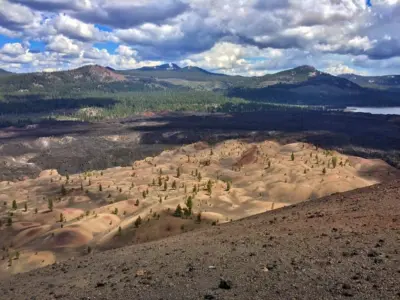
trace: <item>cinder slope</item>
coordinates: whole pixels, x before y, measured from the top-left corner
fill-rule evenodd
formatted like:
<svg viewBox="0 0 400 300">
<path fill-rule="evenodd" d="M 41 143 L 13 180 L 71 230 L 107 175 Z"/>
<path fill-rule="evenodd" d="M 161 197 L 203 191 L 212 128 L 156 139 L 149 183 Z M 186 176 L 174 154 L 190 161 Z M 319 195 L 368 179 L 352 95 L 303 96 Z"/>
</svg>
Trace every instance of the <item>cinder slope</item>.
<svg viewBox="0 0 400 300">
<path fill-rule="evenodd" d="M 398 299 L 400 294 L 399 280 L 400 270 L 399 238 L 400 234 L 400 180 L 365 188 L 299 204 L 265 213 L 234 222 L 184 234 L 163 240 L 90 255 L 13 277 L 0 283 L 0 294 L 6 299 L 220 299 L 348 299 Z M 221 277 L 231 282 L 226 285 L 229 289 L 219 288 Z"/>
<path fill-rule="evenodd" d="M 258 143 L 247 143 L 237 140 L 230 140 L 211 147 L 204 143 L 188 145 L 172 151 L 165 151 L 158 156 L 135 162 L 132 167 L 116 168 L 61 177 L 56 170 L 43 171 L 38 178 L 17 182 L 0 182 L 0 219 L 3 225 L 0 229 L 0 257 L 0 277 L 31 270 L 51 263 L 86 254 L 89 248 L 96 250 L 115 248 L 131 244 L 155 240 L 199 228 L 223 223 L 308 200 L 367 186 L 399 177 L 399 171 L 379 160 L 367 160 L 317 148 L 309 144 L 297 143 L 282 145 L 269 141 Z M 171 216 L 178 205 L 185 208 L 188 197 L 193 199 L 193 215 L 187 218 L 175 218 Z M 36 251 L 48 256 L 37 262 Z M 143 223 L 138 229 L 135 223 L 140 215 Z M 53 212 L 47 208 L 49 200 L 53 201 Z M 16 200 L 17 209 L 12 208 L 12 200 Z M 202 221 L 198 223 L 197 216 L 200 212 Z M 20 256 L 27 259 L 14 259 Z M 6 226 L 11 219 L 12 225 Z M 211 184 L 211 191 L 206 187 Z"/>
</svg>

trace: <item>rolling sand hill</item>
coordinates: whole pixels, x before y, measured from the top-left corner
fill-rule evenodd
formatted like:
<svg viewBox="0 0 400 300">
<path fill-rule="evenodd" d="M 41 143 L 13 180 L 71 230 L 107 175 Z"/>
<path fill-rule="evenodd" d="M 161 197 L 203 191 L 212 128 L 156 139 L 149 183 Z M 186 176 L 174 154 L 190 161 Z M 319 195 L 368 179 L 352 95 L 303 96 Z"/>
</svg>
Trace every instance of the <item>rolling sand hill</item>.
<svg viewBox="0 0 400 300">
<path fill-rule="evenodd" d="M 302 203 L 221 225 L 186 233 L 158 241 L 97 253 L 59 263 L 31 272 L 14 276 L 0 282 L 0 291 L 4 299 L 243 299 L 380 299 L 396 299 L 400 297 L 399 277 L 400 255 L 399 251 L 400 219 L 400 181 L 388 183 Z"/>
<path fill-rule="evenodd" d="M 398 178 L 399 172 L 382 161 L 350 157 L 302 143 L 283 145 L 268 141 L 255 143 L 233 140 L 211 146 L 201 143 L 185 146 L 173 151 L 165 151 L 156 157 L 151 157 L 133 163 L 132 167 L 121 167 L 66 176 L 60 176 L 55 169 L 42 172 L 38 178 L 15 182 L 0 182 L 0 214 L 2 222 L 0 229 L 0 244 L 2 248 L 0 255 L 0 276 L 25 272 L 73 257 L 130 244 L 151 241 L 200 228 L 205 228 L 309 200 L 376 184 Z M 184 211 L 176 211 L 178 204 Z M 192 204 L 188 203 L 189 196 Z"/>
</svg>

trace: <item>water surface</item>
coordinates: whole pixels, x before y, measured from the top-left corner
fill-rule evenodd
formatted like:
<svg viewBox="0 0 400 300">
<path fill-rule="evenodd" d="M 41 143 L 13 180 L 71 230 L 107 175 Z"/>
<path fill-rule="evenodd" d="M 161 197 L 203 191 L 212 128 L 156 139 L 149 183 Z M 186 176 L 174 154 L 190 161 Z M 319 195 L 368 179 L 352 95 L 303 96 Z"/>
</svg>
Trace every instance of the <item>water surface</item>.
<svg viewBox="0 0 400 300">
<path fill-rule="evenodd" d="M 400 115 L 400 107 L 347 107 L 345 111 L 357 112 L 364 113 L 378 114 L 387 115 L 391 114 L 396 115 Z"/>
</svg>

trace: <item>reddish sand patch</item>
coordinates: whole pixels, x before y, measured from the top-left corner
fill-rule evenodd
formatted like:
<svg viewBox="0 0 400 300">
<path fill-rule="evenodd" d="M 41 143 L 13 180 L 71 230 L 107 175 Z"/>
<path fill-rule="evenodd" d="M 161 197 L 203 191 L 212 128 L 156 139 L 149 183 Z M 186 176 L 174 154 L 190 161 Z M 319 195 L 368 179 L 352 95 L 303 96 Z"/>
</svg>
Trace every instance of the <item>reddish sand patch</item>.
<svg viewBox="0 0 400 300">
<path fill-rule="evenodd" d="M 13 224 L 12 227 L 15 230 L 22 230 L 27 229 L 32 227 L 36 227 L 41 225 L 40 223 L 32 222 L 17 222 Z"/>
<path fill-rule="evenodd" d="M 241 158 L 239 159 L 235 165 L 236 166 L 241 167 L 245 165 L 251 164 L 256 162 L 256 160 L 257 146 L 253 146 L 242 154 Z"/>
<path fill-rule="evenodd" d="M 152 117 L 157 115 L 153 112 L 145 112 L 141 114 L 146 117 Z"/>
<path fill-rule="evenodd" d="M 71 230 L 67 229 L 58 233 L 54 236 L 54 240 L 53 242 L 55 247 L 62 247 L 79 246 L 84 245 L 88 243 L 90 239 L 88 236 L 77 230 Z"/>
<path fill-rule="evenodd" d="M 203 142 L 197 142 L 199 143 L 195 143 L 193 146 L 195 150 L 204 150 L 210 147 L 209 146 L 207 143 Z"/>
<path fill-rule="evenodd" d="M 24 230 L 20 232 L 14 237 L 13 242 L 14 246 L 19 247 L 30 242 L 35 239 L 51 227 L 48 225 L 44 226 L 38 226 L 29 228 Z"/>
</svg>

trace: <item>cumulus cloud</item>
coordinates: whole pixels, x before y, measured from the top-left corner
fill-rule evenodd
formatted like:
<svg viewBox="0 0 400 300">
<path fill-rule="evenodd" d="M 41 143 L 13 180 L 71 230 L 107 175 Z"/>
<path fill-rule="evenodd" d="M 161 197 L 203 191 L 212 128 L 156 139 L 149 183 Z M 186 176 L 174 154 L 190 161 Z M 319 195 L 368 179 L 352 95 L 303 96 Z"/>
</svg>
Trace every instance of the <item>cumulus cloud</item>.
<svg viewBox="0 0 400 300">
<path fill-rule="evenodd" d="M 19 38 L 23 41 L 41 41 L 47 45 L 40 58 L 49 60 L 47 68 L 61 67 L 94 61 L 115 66 L 136 66 L 146 63 L 169 61 L 179 61 L 185 64 L 197 64 L 207 69 L 236 74 L 249 75 L 292 67 L 304 63 L 311 64 L 334 73 L 350 71 L 360 71 L 379 65 L 391 72 L 399 70 L 384 62 L 396 62 L 400 56 L 400 37 L 398 33 L 400 26 L 400 5 L 398 0 L 374 0 L 371 7 L 363 0 L 243 0 L 237 1 L 223 0 L 64 0 L 0 0 L 0 35 Z M 118 44 L 112 50 L 98 49 L 94 44 L 99 42 L 110 42 Z M 38 69 L 44 64 L 35 61 L 34 56 L 31 64 Z M 26 51 L 17 55 L 27 55 Z"/>
<path fill-rule="evenodd" d="M 22 44 L 18 43 L 6 43 L 0 50 L 0 61 L 7 64 L 25 64 L 33 62 L 34 58 L 34 54 L 30 53 L 28 49 L 25 48 Z"/>
<path fill-rule="evenodd" d="M 40 22 L 40 15 L 37 13 L 24 6 L 10 3 L 6 0 L 0 0 L 0 26 L 9 30 L 23 30 L 29 27 L 36 25 Z"/>
<path fill-rule="evenodd" d="M 73 54 L 78 55 L 80 52 L 80 46 L 72 41 L 72 40 L 67 38 L 67 37 L 60 35 L 58 35 L 51 38 L 46 48 L 47 50 L 59 53 L 69 54 Z"/>
<path fill-rule="evenodd" d="M 71 10 L 78 10 L 86 8 L 90 5 L 90 0 L 13 0 L 10 2 L 21 4 L 33 9 L 43 11 L 50 11 Z"/>
<path fill-rule="evenodd" d="M 349 67 L 349 66 L 342 64 L 335 64 L 337 65 L 332 65 L 324 69 L 325 72 L 335 75 L 344 74 L 352 74 L 357 73 L 355 69 Z"/>
<path fill-rule="evenodd" d="M 0 53 L 10 56 L 16 56 L 24 54 L 26 51 L 23 46 L 19 43 L 7 43 L 0 49 Z"/>
</svg>

